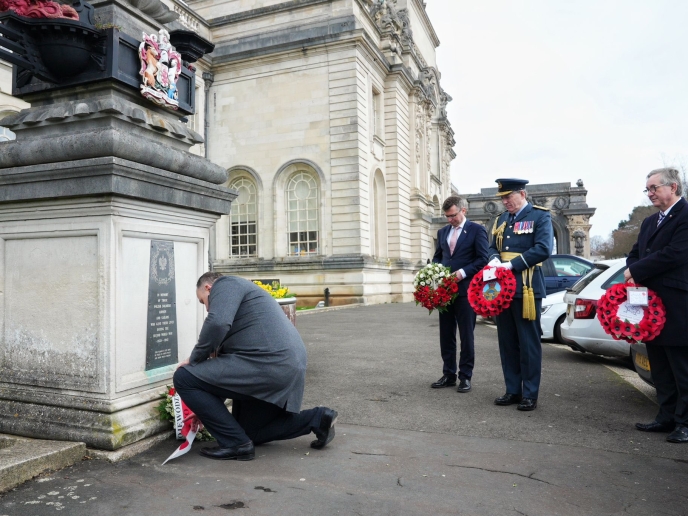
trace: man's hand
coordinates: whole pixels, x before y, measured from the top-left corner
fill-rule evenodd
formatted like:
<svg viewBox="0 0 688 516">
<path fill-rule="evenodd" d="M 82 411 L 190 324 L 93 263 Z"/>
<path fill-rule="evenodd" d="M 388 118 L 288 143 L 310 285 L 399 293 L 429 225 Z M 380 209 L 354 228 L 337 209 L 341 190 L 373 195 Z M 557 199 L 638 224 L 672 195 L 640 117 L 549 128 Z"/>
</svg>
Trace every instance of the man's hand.
<svg viewBox="0 0 688 516">
<path fill-rule="evenodd" d="M 202 431 L 204 427 L 200 419 L 194 414 L 192 414 L 184 418 L 183 422 L 185 425 L 188 423 L 191 430 L 198 432 Z"/>
<path fill-rule="evenodd" d="M 462 270 L 458 270 L 453 273 L 452 274 L 460 280 L 463 280 L 466 276 L 460 271 Z"/>
<path fill-rule="evenodd" d="M 510 270 L 512 269 L 512 265 L 510 261 L 506 262 L 503 262 L 495 266 L 498 268 L 506 268 Z"/>
<path fill-rule="evenodd" d="M 190 358 L 188 358 L 178 363 L 177 370 L 180 367 L 187 365 L 189 365 L 190 361 Z"/>
<path fill-rule="evenodd" d="M 630 269 L 626 269 L 624 272 L 624 278 L 626 283 L 632 283 L 634 284 L 635 282 L 630 272 Z"/>
</svg>

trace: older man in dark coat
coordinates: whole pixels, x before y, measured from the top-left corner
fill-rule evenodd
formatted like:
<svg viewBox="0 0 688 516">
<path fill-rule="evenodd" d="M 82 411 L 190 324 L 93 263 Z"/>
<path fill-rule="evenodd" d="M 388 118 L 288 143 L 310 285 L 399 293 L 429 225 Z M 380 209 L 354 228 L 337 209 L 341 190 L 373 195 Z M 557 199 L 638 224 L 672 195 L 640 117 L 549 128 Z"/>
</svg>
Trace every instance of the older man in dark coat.
<svg viewBox="0 0 688 516">
<path fill-rule="evenodd" d="M 334 438 L 337 412 L 324 406 L 301 411 L 307 359 L 305 346 L 298 332 L 269 293 L 246 279 L 207 272 L 197 281 L 197 296 L 208 312 L 196 345 L 189 359 L 181 363 L 174 376 L 174 385 L 181 398 L 216 439 L 219 446 L 201 449 L 201 455 L 215 459 L 251 460 L 255 457 L 254 444 L 294 438 L 314 432 L 316 437 L 310 446 L 320 450 Z M 225 399 L 233 399 L 231 414 L 224 405 Z"/>
<path fill-rule="evenodd" d="M 643 220 L 637 241 L 627 259 L 628 268 L 625 273 L 626 281 L 636 282 L 655 291 L 662 300 L 666 309 L 666 323 L 659 336 L 646 344 L 653 382 L 655 386 L 660 407 L 656 419 L 649 423 L 636 423 L 637 430 L 652 432 L 671 432 L 666 440 L 675 443 L 688 443 L 688 328 L 688 203 L 682 198 L 683 188 L 679 172 L 672 168 L 652 170 L 647 177 L 646 192 L 653 205 L 661 211 Z"/>
</svg>

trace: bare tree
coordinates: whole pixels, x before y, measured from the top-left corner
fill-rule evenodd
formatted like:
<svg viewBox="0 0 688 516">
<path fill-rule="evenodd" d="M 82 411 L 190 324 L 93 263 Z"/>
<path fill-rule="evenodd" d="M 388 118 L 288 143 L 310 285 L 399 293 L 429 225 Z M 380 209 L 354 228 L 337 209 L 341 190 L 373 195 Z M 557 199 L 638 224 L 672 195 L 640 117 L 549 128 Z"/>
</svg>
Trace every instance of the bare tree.
<svg viewBox="0 0 688 516">
<path fill-rule="evenodd" d="M 611 247 L 605 255 L 608 258 L 620 258 L 626 256 L 630 251 L 637 240 L 640 228 L 643 220 L 657 211 L 655 207 L 651 205 L 649 206 L 636 206 L 630 214 L 627 220 L 623 220 L 619 223 L 618 228 L 613 231 L 611 237 Z"/>
<path fill-rule="evenodd" d="M 598 235 L 591 237 L 590 246 L 591 254 L 595 256 L 606 258 L 610 255 L 613 244 L 611 233 L 607 238 Z"/>
</svg>

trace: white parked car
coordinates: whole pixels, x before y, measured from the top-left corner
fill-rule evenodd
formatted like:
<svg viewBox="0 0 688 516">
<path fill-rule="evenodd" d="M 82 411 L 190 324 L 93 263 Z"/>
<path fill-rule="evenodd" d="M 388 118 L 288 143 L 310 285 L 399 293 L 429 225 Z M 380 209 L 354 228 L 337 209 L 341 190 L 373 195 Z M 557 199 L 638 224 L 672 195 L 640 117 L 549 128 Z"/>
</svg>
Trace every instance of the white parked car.
<svg viewBox="0 0 688 516">
<path fill-rule="evenodd" d="M 564 343 L 561 333 L 561 326 L 565 319 L 567 304 L 564 299 L 566 292 L 564 290 L 548 295 L 542 300 L 541 315 L 541 326 L 543 334 L 542 339 L 553 339 L 558 342 Z"/>
<path fill-rule="evenodd" d="M 565 293 L 564 299 L 567 305 L 565 319 L 561 325 L 561 335 L 564 339 L 564 343 L 576 350 L 606 356 L 630 357 L 630 346 L 628 342 L 615 340 L 605 332 L 597 318 L 597 302 L 608 288 L 615 284 L 624 282 L 624 272 L 626 268 L 626 259 L 618 259 L 599 262 L 584 276 Z"/>
</svg>

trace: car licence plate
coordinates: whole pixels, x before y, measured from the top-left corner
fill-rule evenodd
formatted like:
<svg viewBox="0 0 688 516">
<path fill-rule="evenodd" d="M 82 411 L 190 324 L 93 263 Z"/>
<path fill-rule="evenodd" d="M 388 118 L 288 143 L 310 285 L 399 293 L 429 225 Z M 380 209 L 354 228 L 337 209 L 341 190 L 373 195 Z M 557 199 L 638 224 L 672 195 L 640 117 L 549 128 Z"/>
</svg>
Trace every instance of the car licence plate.
<svg viewBox="0 0 688 516">
<path fill-rule="evenodd" d="M 645 356 L 638 353 L 635 353 L 635 357 L 634 359 L 636 364 L 641 368 L 646 371 L 650 371 L 650 364 L 649 359 Z"/>
</svg>

